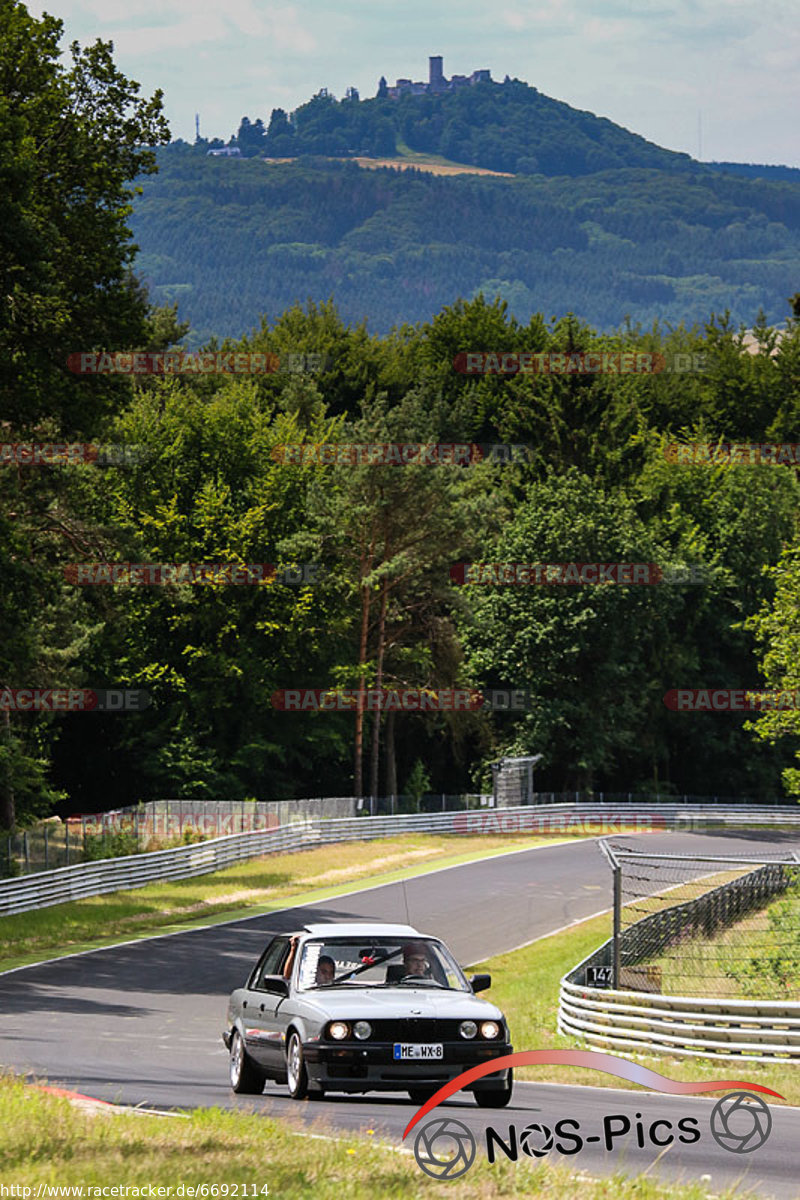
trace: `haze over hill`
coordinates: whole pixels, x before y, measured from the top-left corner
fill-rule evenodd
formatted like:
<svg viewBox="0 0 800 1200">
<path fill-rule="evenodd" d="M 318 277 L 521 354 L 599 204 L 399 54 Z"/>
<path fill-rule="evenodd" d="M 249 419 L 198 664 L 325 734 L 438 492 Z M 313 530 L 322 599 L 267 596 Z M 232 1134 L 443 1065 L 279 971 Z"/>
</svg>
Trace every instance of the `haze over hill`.
<svg viewBox="0 0 800 1200">
<path fill-rule="evenodd" d="M 762 169 L 744 164 L 720 164 L 718 170 L 657 146 L 611 122 L 547 97 L 520 81 L 478 81 L 452 90 L 338 101 L 321 93 L 290 115 L 274 108 L 268 125 L 244 119 L 231 148 L 253 161 L 208 157 L 222 142 L 175 143 L 159 153 L 160 174 L 144 180 L 132 223 L 141 250 L 139 265 L 157 302 L 179 301 L 181 317 L 192 322 L 194 344 L 213 334 L 237 335 L 253 326 L 261 312 L 276 313 L 292 303 L 334 298 L 344 318 L 383 333 L 396 323 L 424 320 L 459 296 L 502 296 L 519 319 L 570 311 L 599 328 L 615 328 L 629 316 L 635 321 L 704 322 L 712 311 L 730 310 L 735 321 L 750 325 L 761 306 L 771 321 L 781 321 L 800 275 L 800 172 L 774 167 L 769 179 L 749 177 Z M 450 162 L 515 174 L 517 178 L 437 177 L 415 170 L 365 170 L 344 158 L 396 156 L 403 166 Z"/>
</svg>

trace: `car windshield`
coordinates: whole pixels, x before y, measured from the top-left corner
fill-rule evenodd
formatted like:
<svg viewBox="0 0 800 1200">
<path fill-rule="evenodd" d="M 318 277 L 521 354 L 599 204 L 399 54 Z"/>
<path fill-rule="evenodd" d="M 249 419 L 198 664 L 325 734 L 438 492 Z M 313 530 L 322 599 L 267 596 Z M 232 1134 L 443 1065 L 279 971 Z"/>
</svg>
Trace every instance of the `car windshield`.
<svg viewBox="0 0 800 1200">
<path fill-rule="evenodd" d="M 471 990 L 462 972 L 442 943 L 426 937 L 404 941 L 380 936 L 372 939 L 358 938 L 314 939 L 304 944 L 299 967 L 298 986 L 301 990 L 320 989 L 333 986 L 352 987 L 418 987 L 463 991 Z"/>
</svg>

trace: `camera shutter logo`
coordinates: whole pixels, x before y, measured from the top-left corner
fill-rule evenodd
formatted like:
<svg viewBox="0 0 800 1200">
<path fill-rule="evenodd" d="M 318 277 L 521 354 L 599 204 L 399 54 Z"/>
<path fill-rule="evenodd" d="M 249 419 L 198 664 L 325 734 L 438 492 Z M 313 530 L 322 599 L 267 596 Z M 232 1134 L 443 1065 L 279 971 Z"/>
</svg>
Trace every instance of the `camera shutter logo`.
<svg viewBox="0 0 800 1200">
<path fill-rule="evenodd" d="M 472 1165 L 476 1152 L 476 1144 L 474 1136 L 464 1124 L 451 1118 L 440 1118 L 428 1122 L 419 1130 L 414 1143 L 414 1153 L 417 1163 L 426 1174 L 437 1180 L 453 1180 L 463 1175 Z"/>
<path fill-rule="evenodd" d="M 772 1126 L 772 1117 L 768 1106 L 760 1097 L 744 1091 L 738 1091 L 725 1096 L 715 1105 L 710 1118 L 710 1127 L 712 1135 L 719 1145 L 733 1153 L 748 1153 L 760 1148 L 769 1138 Z"/>
<path fill-rule="evenodd" d="M 545 1157 L 553 1147 L 553 1135 L 551 1130 L 548 1126 L 532 1122 L 523 1129 L 520 1139 L 521 1149 L 530 1157 Z"/>
</svg>

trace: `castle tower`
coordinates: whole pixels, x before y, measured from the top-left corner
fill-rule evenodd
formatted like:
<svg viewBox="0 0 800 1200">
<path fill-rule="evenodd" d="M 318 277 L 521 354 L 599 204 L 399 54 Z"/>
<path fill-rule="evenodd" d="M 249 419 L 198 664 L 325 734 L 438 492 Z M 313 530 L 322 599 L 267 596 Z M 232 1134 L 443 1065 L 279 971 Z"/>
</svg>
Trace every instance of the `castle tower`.
<svg viewBox="0 0 800 1200">
<path fill-rule="evenodd" d="M 431 91 L 440 91 L 445 89 L 445 82 L 443 74 L 443 56 L 429 56 L 429 86 Z"/>
</svg>

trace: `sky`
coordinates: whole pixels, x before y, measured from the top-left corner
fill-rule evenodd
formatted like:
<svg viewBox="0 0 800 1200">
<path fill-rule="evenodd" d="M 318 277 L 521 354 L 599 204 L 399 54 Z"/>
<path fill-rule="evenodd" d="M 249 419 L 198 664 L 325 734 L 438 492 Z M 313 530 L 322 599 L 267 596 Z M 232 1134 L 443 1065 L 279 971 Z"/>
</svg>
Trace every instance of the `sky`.
<svg viewBox="0 0 800 1200">
<path fill-rule="evenodd" d="M 51 0 L 43 6 L 27 5 L 33 15 L 49 12 L 64 22 L 64 48 L 72 41 L 113 40 L 117 67 L 149 96 L 160 86 L 173 138 L 195 139 L 195 114 L 199 112 L 201 136 L 230 138 L 243 116 L 268 122 L 272 108 L 294 109 L 324 86 L 340 99 L 348 86 L 358 87 L 362 99 L 374 96 L 380 76 L 428 80 L 428 55 L 443 55 L 445 76 L 487 67 L 500 83 L 507 73 L 536 87 L 544 94 L 613 121 L 662 146 L 709 160 L 800 165 L 800 135 L 796 83 L 800 75 L 800 4 L 794 0 L 673 0 L 535 0 L 499 0 L 497 6 L 478 0 L 305 0 L 295 4 L 264 0 Z"/>
</svg>

